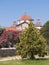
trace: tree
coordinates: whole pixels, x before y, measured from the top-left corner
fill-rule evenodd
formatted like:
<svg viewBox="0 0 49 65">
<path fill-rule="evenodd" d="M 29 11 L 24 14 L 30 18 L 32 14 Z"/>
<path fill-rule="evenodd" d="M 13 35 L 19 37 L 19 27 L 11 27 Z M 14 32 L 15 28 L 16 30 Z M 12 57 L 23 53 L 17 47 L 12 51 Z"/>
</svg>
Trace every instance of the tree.
<svg viewBox="0 0 49 65">
<path fill-rule="evenodd" d="M 5 29 L 4 28 L 0 28 L 0 37 L 1 35 L 4 31 Z"/>
<path fill-rule="evenodd" d="M 22 58 L 26 58 L 33 59 L 36 57 L 34 56 L 38 54 L 40 56 L 45 56 L 43 55 L 47 52 L 45 50 L 46 42 L 42 35 L 40 35 L 39 31 L 35 28 L 32 22 L 31 21 L 28 25 L 28 28 L 27 28 L 23 31 L 22 32 L 20 35 L 20 42 L 21 43 L 17 44 L 16 49 L 17 47 L 17 53 L 21 55 Z"/>
<path fill-rule="evenodd" d="M 42 35 L 43 35 L 46 40 L 48 45 L 49 45 L 49 21 L 47 21 L 43 26 L 40 31 Z"/>
<path fill-rule="evenodd" d="M 18 42 L 19 42 L 19 31 L 5 31 L 1 34 L 0 39 L 0 47 L 12 47 L 17 44 L 15 43 Z"/>
</svg>

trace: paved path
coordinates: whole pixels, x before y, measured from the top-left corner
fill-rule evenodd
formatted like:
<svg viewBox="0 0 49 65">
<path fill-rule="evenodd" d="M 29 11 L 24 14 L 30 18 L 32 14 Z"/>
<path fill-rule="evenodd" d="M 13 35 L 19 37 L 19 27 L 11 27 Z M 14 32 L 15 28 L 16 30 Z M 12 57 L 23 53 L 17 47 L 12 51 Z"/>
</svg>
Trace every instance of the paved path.
<svg viewBox="0 0 49 65">
<path fill-rule="evenodd" d="M 8 57 L 0 58 L 0 61 L 4 61 L 13 60 L 17 60 L 21 59 L 21 56 L 14 56 L 12 57 Z M 42 57 L 39 58 L 37 55 L 36 58 L 43 59 L 48 59 L 49 57 L 49 56 L 45 56 L 44 58 Z"/>
<path fill-rule="evenodd" d="M 0 61 L 5 61 L 12 60 L 16 60 L 17 58 L 17 60 L 21 59 L 21 56 L 12 56 L 14 57 L 10 57 L 0 58 Z"/>
</svg>

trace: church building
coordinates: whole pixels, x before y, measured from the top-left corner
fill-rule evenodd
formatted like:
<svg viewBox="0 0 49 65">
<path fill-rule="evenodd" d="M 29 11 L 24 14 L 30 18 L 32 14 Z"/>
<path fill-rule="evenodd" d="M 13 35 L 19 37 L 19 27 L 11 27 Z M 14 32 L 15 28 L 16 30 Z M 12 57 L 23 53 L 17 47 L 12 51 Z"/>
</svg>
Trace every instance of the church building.
<svg viewBox="0 0 49 65">
<path fill-rule="evenodd" d="M 30 15 L 25 14 L 23 15 L 19 18 L 18 23 L 16 26 L 17 28 L 21 30 L 24 29 L 26 28 L 24 27 L 28 27 L 28 23 L 32 21 L 33 21 L 35 20 L 31 18 L 33 17 L 28 16 Z M 40 29 L 42 26 L 41 21 L 40 23 L 40 19 L 37 19 L 37 23 L 35 24 L 34 24 L 37 29 Z"/>
<path fill-rule="evenodd" d="M 26 14 L 22 15 L 17 21 L 18 23 L 17 25 L 15 20 L 13 23 L 13 25 L 7 28 L 6 27 L 6 31 L 11 30 L 16 30 L 14 31 L 19 30 L 20 31 L 26 28 L 27 26 L 28 28 L 28 23 L 32 21 L 34 21 L 34 19 L 32 19 L 32 17 Z M 37 19 L 37 23 L 35 24 L 34 24 L 37 29 L 39 29 L 43 26 L 42 25 L 40 21 L 40 19 Z"/>
</svg>

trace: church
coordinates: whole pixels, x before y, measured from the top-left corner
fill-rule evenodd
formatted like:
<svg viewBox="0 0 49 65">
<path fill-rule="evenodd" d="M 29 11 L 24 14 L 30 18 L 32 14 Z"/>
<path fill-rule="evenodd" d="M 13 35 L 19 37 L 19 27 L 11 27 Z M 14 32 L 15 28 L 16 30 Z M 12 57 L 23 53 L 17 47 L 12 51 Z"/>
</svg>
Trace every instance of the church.
<svg viewBox="0 0 49 65">
<path fill-rule="evenodd" d="M 28 23 L 32 21 L 34 21 L 34 19 L 32 19 L 32 17 L 26 14 L 23 15 L 17 20 L 18 24 L 16 24 L 16 21 L 14 21 L 12 26 L 6 28 L 5 30 L 7 31 L 12 30 L 16 31 L 17 30 L 21 31 L 27 27 L 28 27 Z M 42 25 L 40 21 L 40 19 L 37 19 L 37 22 L 38 23 L 34 24 L 37 29 L 39 29 L 43 26 Z"/>
</svg>

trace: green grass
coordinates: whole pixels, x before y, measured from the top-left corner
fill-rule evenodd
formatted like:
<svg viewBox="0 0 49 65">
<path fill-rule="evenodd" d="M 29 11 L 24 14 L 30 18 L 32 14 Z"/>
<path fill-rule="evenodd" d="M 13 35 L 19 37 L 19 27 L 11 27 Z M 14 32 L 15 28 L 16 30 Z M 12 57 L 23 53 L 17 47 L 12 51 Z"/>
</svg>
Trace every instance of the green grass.
<svg viewBox="0 0 49 65">
<path fill-rule="evenodd" d="M 45 60 L 16 60 L 8 61 L 4 61 L 0 62 L 0 65 L 49 65 L 49 59 Z"/>
</svg>

